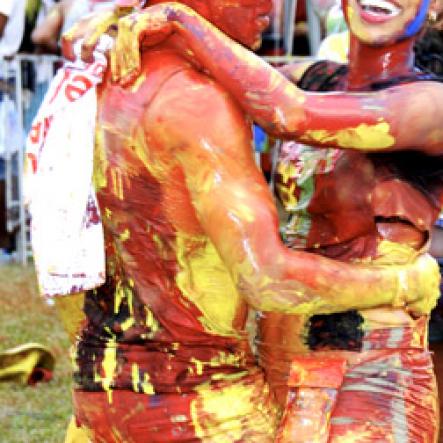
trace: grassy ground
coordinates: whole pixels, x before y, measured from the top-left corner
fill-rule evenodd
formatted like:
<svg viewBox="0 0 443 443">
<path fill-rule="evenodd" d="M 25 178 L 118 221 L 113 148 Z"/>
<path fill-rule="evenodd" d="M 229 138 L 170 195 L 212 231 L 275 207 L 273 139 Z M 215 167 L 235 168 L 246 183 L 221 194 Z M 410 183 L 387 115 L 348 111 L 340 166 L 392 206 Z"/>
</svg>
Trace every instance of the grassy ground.
<svg viewBox="0 0 443 443">
<path fill-rule="evenodd" d="M 0 350 L 7 349 L 28 342 L 38 342 L 50 348 L 56 357 L 56 369 L 52 382 L 39 384 L 34 387 L 24 387 L 16 383 L 0 382 L 0 443 L 63 443 L 65 430 L 71 413 L 70 386 L 71 388 L 70 367 L 68 355 L 69 341 L 56 315 L 55 309 L 49 306 L 37 295 L 34 274 L 31 267 L 25 268 L 17 266 L 0 266 Z M 436 372 L 440 379 L 441 395 L 443 391 L 443 344 L 434 346 L 436 362 Z M 443 432 L 439 441 L 443 443 Z"/>
<path fill-rule="evenodd" d="M 52 382 L 38 384 L 34 387 L 24 387 L 16 383 L 0 382 L 0 442 L 5 443 L 63 443 L 64 433 L 71 413 L 70 396 L 70 365 L 68 355 L 69 342 L 56 315 L 55 308 L 46 305 L 36 292 L 35 277 L 31 267 L 7 266 L 0 266 L 0 351 L 28 342 L 38 342 L 50 348 L 56 358 L 56 367 Z"/>
</svg>

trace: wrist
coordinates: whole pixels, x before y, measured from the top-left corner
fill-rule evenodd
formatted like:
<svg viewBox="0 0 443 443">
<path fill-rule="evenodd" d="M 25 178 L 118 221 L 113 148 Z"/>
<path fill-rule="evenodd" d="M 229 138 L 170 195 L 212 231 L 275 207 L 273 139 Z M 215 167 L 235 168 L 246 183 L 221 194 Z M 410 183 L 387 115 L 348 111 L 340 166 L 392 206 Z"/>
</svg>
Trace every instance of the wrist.
<svg viewBox="0 0 443 443">
<path fill-rule="evenodd" d="M 404 307 L 407 302 L 407 298 L 409 290 L 408 277 L 406 269 L 399 269 L 395 271 L 397 275 L 397 284 L 396 293 L 395 293 L 391 303 L 393 307 Z"/>
</svg>

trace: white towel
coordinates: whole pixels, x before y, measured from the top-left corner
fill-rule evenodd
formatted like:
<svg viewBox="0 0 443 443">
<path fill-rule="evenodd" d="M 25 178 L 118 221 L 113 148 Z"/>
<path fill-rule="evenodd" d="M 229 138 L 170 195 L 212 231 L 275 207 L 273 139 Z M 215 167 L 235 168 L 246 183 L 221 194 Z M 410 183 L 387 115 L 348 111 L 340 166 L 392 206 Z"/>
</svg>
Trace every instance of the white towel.
<svg viewBox="0 0 443 443">
<path fill-rule="evenodd" d="M 92 183 L 94 140 L 97 107 L 96 87 L 102 80 L 107 63 L 104 51 L 112 45 L 112 38 L 103 35 L 94 55 L 94 63 L 88 64 L 78 61 L 65 64 L 57 73 L 52 82 L 34 121 L 26 142 L 25 197 L 31 218 L 31 242 L 40 290 L 43 295 L 48 297 L 65 295 L 94 288 L 104 283 L 105 275 L 105 257 L 102 225 L 98 206 Z M 80 41 L 75 47 L 79 54 Z"/>
</svg>

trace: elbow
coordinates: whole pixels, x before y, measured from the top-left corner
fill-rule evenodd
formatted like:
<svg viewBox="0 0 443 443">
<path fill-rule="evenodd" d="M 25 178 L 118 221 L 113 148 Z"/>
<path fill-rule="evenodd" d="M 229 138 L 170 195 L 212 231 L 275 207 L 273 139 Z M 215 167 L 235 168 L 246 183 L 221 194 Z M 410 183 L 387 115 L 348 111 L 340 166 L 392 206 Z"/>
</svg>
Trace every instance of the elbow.
<svg viewBox="0 0 443 443">
<path fill-rule="evenodd" d="M 261 289 L 257 285 L 254 279 L 248 278 L 242 275 L 238 275 L 237 282 L 236 286 L 237 290 L 251 307 L 258 311 L 262 311 L 265 310 L 265 306 L 264 299 Z"/>
<path fill-rule="evenodd" d="M 234 267 L 231 271 L 237 290 L 251 307 L 257 310 L 267 310 L 269 304 L 273 299 L 278 297 L 277 288 L 282 282 L 282 268 L 280 265 L 281 258 L 277 248 L 264 247 L 261 251 L 260 255 L 254 254 L 248 255 L 247 259 L 243 260 Z M 278 306 L 274 306 L 272 310 L 278 310 Z"/>
<path fill-rule="evenodd" d="M 248 266 L 242 266 L 235 269 L 234 278 L 237 290 L 251 307 L 257 310 L 264 310 L 266 309 L 268 294 L 273 281 L 275 281 L 271 272 L 267 271 L 270 266 L 254 266 L 250 262 Z"/>
</svg>

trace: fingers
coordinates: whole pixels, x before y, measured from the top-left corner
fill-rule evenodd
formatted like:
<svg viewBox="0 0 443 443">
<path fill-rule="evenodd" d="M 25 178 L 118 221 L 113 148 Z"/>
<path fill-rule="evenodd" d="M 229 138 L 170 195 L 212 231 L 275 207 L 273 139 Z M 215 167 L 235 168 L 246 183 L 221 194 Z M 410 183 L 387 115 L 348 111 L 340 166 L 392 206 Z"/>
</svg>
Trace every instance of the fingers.
<svg viewBox="0 0 443 443">
<path fill-rule="evenodd" d="M 417 289 L 418 298 L 410 303 L 407 304 L 408 311 L 415 314 L 429 314 L 436 304 L 440 296 L 440 272 L 436 261 L 429 255 L 426 254 L 418 260 L 421 260 L 421 269 L 419 269 L 419 275 L 421 279 L 420 283 Z"/>
<path fill-rule="evenodd" d="M 94 59 L 94 52 L 102 35 L 116 32 L 118 23 L 118 31 L 115 46 L 111 53 L 111 67 L 113 80 L 123 85 L 131 83 L 140 71 L 140 52 L 143 47 L 152 46 L 163 42 L 173 31 L 173 26 L 168 21 L 167 14 L 168 8 L 161 5 L 151 6 L 148 10 L 120 18 L 123 14 L 119 10 L 96 14 L 81 21 L 62 36 L 62 50 L 65 57 L 72 61 L 76 59 L 75 47 L 77 42 L 82 39 L 79 55 L 84 62 L 92 63 Z"/>
<path fill-rule="evenodd" d="M 83 42 L 81 46 L 81 59 L 85 62 L 90 64 L 93 60 L 93 53 L 96 48 L 100 38 L 104 34 L 110 32 L 116 25 L 118 18 L 116 14 L 112 11 L 106 11 L 88 17 L 80 21 L 64 34 L 61 39 L 62 51 L 65 58 L 72 61 L 76 60 L 75 45 L 79 40 L 83 39 Z"/>
<path fill-rule="evenodd" d="M 128 23 L 123 23 L 119 23 L 118 35 L 114 47 L 111 51 L 111 69 L 113 81 L 120 83 L 122 86 L 130 83 L 136 78 L 140 71 L 141 59 L 139 41 L 133 34 L 131 27 Z"/>
<path fill-rule="evenodd" d="M 86 63 L 91 63 L 95 60 L 93 54 L 97 47 L 100 38 L 103 34 L 107 32 L 109 26 L 106 31 L 102 31 L 102 29 L 98 29 L 90 31 L 84 36 L 83 41 L 81 45 L 81 60 Z"/>
<path fill-rule="evenodd" d="M 77 25 L 73 25 L 75 26 L 61 36 L 61 48 L 63 56 L 70 61 L 74 61 L 75 59 L 74 45 L 78 38 L 76 35 L 76 31 Z"/>
<path fill-rule="evenodd" d="M 439 298 L 439 293 L 438 296 L 434 297 L 426 298 L 416 302 L 410 304 L 406 307 L 407 311 L 415 315 L 427 315 L 431 313 L 432 309 L 436 306 L 438 298 Z"/>
<path fill-rule="evenodd" d="M 92 23 L 93 27 L 88 29 L 87 33 L 85 34 L 81 48 L 81 58 L 84 62 L 89 63 L 93 63 L 93 53 L 96 48 L 98 43 L 101 36 L 111 31 L 116 24 L 118 20 L 118 18 L 113 12 L 109 12 L 100 17 Z"/>
<path fill-rule="evenodd" d="M 141 55 L 142 50 L 148 47 L 156 45 L 165 41 L 173 33 L 173 26 L 169 22 L 162 5 L 157 5 L 147 9 L 144 13 L 132 14 L 119 20 L 118 25 L 118 31 L 114 48 L 111 52 L 111 65 L 113 81 L 118 83 L 124 86 L 132 82 L 140 73 Z"/>
</svg>

